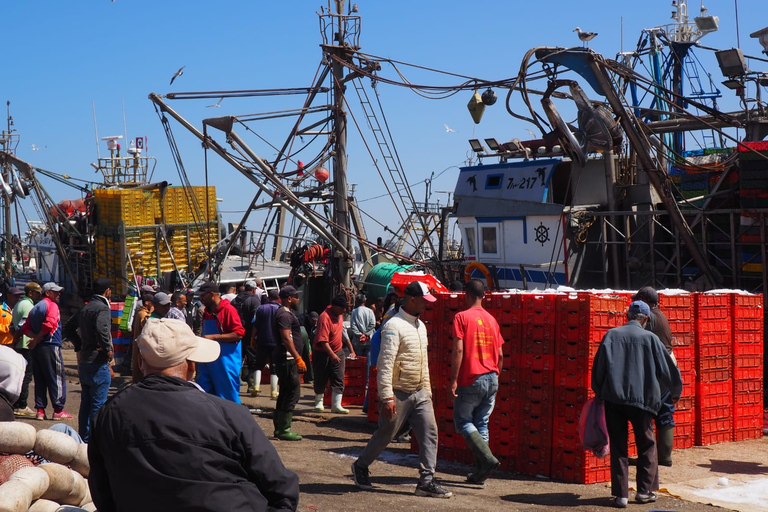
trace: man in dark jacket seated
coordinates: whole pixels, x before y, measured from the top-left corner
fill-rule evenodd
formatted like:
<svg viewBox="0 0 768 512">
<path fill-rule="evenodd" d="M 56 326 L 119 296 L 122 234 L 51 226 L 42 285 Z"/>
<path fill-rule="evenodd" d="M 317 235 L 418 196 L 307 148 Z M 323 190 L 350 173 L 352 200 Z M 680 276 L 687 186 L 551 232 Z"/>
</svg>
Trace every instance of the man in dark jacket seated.
<svg viewBox="0 0 768 512">
<path fill-rule="evenodd" d="M 194 372 L 194 362 L 211 362 L 219 357 L 220 343 L 195 336 L 187 324 L 173 319 L 149 319 L 137 341 L 144 380 L 118 393 L 106 403 L 97 416 L 89 447 L 90 474 L 89 483 L 94 503 L 101 512 L 158 512 L 195 510 L 218 511 L 294 511 L 298 505 L 299 491 L 297 475 L 285 468 L 273 446 L 245 407 L 204 392 L 195 384 L 187 380 Z"/>
<path fill-rule="evenodd" d="M 655 490 L 659 488 L 657 454 L 652 422 L 662 404 L 662 390 L 668 389 L 674 403 L 678 400 L 682 391 L 681 376 L 674 362 L 657 335 L 644 329 L 650 317 L 650 307 L 643 301 L 633 301 L 627 312 L 628 322 L 623 326 L 612 329 L 605 334 L 596 354 L 592 371 L 592 387 L 597 397 L 605 401 L 605 416 L 610 441 L 611 483 L 614 507 L 625 508 L 628 502 L 628 423 L 632 424 L 638 451 L 636 501 L 641 504 L 656 501 Z"/>
</svg>

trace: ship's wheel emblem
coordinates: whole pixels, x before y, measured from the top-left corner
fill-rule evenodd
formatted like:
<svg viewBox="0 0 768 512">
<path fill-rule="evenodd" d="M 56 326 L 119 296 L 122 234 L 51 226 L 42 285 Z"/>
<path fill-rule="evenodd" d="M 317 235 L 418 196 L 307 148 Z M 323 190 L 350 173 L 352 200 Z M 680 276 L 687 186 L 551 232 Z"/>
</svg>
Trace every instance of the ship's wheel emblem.
<svg viewBox="0 0 768 512">
<path fill-rule="evenodd" d="M 542 247 L 543 245 L 550 240 L 549 233 L 549 228 L 540 223 L 540 225 L 535 228 L 535 238 L 537 242 L 541 243 Z"/>
</svg>

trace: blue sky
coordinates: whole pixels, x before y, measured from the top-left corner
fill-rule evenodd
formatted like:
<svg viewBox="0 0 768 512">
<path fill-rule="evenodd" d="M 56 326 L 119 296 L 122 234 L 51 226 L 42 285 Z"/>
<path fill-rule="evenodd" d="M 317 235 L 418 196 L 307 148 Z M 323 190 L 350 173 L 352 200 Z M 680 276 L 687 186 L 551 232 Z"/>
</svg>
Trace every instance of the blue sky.
<svg viewBox="0 0 768 512">
<path fill-rule="evenodd" d="M 11 102 L 11 113 L 21 137 L 17 155 L 37 167 L 85 179 L 96 178 L 89 163 L 97 160 L 92 105 L 94 102 L 99 136 L 123 134 L 123 102 L 128 138 L 147 136 L 149 154 L 160 161 L 154 178 L 180 184 L 161 125 L 147 94 L 172 92 L 297 87 L 309 87 L 321 58 L 318 12 L 325 0 L 204 2 L 196 0 L 83 0 L 76 2 L 41 0 L 3 3 L 3 66 L 0 100 Z M 578 46 L 574 27 L 600 33 L 589 47 L 612 59 L 623 46 L 624 51 L 634 48 L 642 29 L 667 24 L 672 10 L 669 0 L 638 2 L 551 0 L 547 2 L 428 0 L 357 0 L 362 21 L 361 47 L 366 53 L 488 80 L 500 80 L 515 76 L 525 51 L 536 46 Z M 452 190 L 459 170 L 471 153 L 466 139 L 494 137 L 501 141 L 528 137 L 527 126 L 505 112 L 502 90 L 496 106 L 487 108 L 482 124 L 474 125 L 465 107 L 471 93 L 465 91 L 444 100 L 426 100 L 404 88 L 380 85 L 379 94 L 402 161 L 417 200 L 424 199 L 424 179 L 435 173 L 433 191 Z M 350 134 L 348 180 L 356 185 L 361 207 L 377 220 L 365 220 L 369 238 L 385 236 L 381 223 L 395 229 L 399 223 L 388 199 L 369 200 L 385 190 L 358 136 Z M 255 187 L 216 155 L 209 155 L 209 174 L 220 198 L 225 221 L 236 222 L 256 192 Z M 215 115 L 254 113 L 288 108 L 270 98 L 226 99 L 220 109 L 205 108 L 217 100 L 174 102 L 170 104 L 199 128 L 203 118 Z M 761 47 L 748 34 L 767 25 L 765 0 L 739 0 L 740 40 L 745 54 L 760 55 Z M 734 1 L 713 0 L 706 4 L 710 14 L 719 16 L 721 30 L 704 38 L 704 45 L 727 49 L 737 45 Z M 194 138 L 172 120 L 174 131 L 192 184 L 203 185 L 203 152 Z M 402 67 L 410 81 L 421 84 L 457 84 L 463 80 Z M 43 178 L 45 187 L 56 200 L 77 197 L 79 192 Z M 259 133 L 277 143 L 285 139 L 284 127 L 259 126 Z M 723 80 L 711 54 L 698 53 L 717 83 Z M 731 93 L 725 89 L 724 109 L 737 108 Z M 692 18 L 699 13 L 700 1 L 694 0 L 688 6 Z M 183 65 L 184 74 L 169 86 L 170 77 Z M 257 217 L 248 222 L 248 227 L 258 230 L 263 222 Z M 446 203 L 447 194 L 435 194 L 431 199 Z M 391 68 L 384 67 L 383 76 L 397 77 Z M 27 200 L 23 208 L 34 217 L 33 207 Z M 291 106 L 300 107 L 301 97 L 293 97 Z M 353 115 L 363 115 L 352 102 Z M 445 123 L 456 132 L 446 132 Z"/>
</svg>

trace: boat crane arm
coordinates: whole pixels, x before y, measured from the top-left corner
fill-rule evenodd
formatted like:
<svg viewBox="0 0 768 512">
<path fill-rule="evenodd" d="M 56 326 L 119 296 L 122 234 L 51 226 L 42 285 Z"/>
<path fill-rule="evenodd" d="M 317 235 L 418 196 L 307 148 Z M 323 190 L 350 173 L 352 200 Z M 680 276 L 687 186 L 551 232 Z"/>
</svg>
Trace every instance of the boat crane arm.
<svg viewBox="0 0 768 512">
<path fill-rule="evenodd" d="M 259 169 L 272 184 L 280 187 L 280 195 L 275 196 L 275 200 L 311 229 L 327 239 L 345 258 L 354 258 L 350 251 L 322 224 L 326 219 L 319 218 L 317 213 L 294 196 L 292 191 L 281 183 L 270 167 L 260 158 L 253 153 L 243 142 L 241 145 L 251 158 Z M 274 190 L 258 179 L 257 175 L 250 171 L 241 163 L 209 137 L 207 137 L 166 104 L 158 94 L 152 92 L 148 98 L 159 107 L 163 112 L 168 114 L 175 119 L 211 149 L 262 190 L 274 196 Z M 227 136 L 239 139 L 234 132 L 228 132 Z M 209 123 L 209 125 L 221 129 L 221 127 Z"/>
</svg>

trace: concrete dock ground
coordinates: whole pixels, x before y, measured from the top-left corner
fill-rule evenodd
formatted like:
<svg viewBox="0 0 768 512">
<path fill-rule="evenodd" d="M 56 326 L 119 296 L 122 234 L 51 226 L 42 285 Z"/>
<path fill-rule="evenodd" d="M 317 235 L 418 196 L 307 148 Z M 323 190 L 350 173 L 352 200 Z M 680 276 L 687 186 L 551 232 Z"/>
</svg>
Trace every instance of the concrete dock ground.
<svg viewBox="0 0 768 512">
<path fill-rule="evenodd" d="M 374 424 L 368 423 L 360 408 L 352 406 L 349 415 L 313 412 L 313 392 L 310 385 L 302 385 L 302 398 L 295 413 L 293 430 L 305 437 L 301 442 L 273 441 L 286 466 L 299 474 L 301 493 L 298 511 L 498 511 L 553 511 L 557 510 L 596 511 L 611 508 L 610 487 L 605 483 L 589 485 L 566 484 L 498 471 L 483 487 L 466 484 L 464 480 L 469 469 L 467 465 L 438 461 L 438 476 L 442 485 L 454 493 L 453 499 L 441 500 L 414 496 L 418 463 L 407 444 L 391 444 L 379 460 L 370 467 L 373 491 L 359 491 L 352 482 L 350 466 L 367 442 L 375 428 Z M 755 512 L 768 510 L 768 440 L 762 439 L 674 451 L 674 467 L 660 467 L 661 491 L 657 503 L 639 505 L 630 500 L 629 509 L 638 512 L 656 510 L 701 512 L 724 509 Z M 275 402 L 267 395 L 254 398 L 245 395 L 243 387 L 242 401 L 252 412 L 254 419 L 269 437 L 273 431 L 271 413 Z M 65 349 L 64 354 L 68 375 L 68 395 L 66 409 L 76 417 L 79 406 L 80 391 L 73 350 Z M 117 375 L 111 393 L 130 382 L 129 375 Z M 47 428 L 54 422 L 29 420 L 36 428 Z M 634 468 L 630 468 L 630 480 L 634 479 Z M 76 428 L 76 420 L 69 420 L 69 424 Z"/>
</svg>

